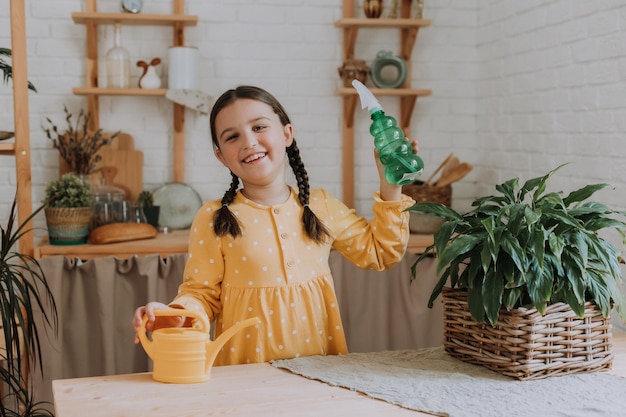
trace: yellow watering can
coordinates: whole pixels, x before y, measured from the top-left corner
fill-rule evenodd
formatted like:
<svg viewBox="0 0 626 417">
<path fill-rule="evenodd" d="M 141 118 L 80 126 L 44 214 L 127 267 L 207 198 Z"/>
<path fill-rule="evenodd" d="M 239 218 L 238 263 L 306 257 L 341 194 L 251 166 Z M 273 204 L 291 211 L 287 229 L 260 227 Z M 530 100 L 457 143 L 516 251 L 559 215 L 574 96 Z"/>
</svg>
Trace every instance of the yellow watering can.
<svg viewBox="0 0 626 417">
<path fill-rule="evenodd" d="M 258 317 L 247 319 L 232 326 L 225 331 L 213 342 L 210 338 L 210 324 L 204 316 L 193 311 L 182 309 L 178 310 L 155 310 L 155 316 L 184 316 L 196 319 L 195 324 L 200 324 L 200 328 L 195 327 L 166 328 L 158 329 L 152 332 L 152 341 L 147 336 L 145 327 L 148 316 L 144 316 L 142 326 L 138 332 L 139 338 L 144 349 L 153 362 L 153 380 L 170 383 L 197 383 L 209 380 L 212 366 L 219 351 L 225 343 L 229 339 L 237 332 L 246 327 L 262 323 Z"/>
</svg>

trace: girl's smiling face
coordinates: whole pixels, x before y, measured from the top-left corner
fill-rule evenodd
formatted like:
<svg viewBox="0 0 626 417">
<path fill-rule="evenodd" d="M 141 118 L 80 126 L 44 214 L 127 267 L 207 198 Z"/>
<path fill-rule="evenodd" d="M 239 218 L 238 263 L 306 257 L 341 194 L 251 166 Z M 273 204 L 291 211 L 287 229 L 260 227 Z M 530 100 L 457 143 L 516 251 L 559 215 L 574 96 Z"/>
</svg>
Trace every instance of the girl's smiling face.
<svg viewBox="0 0 626 417">
<path fill-rule="evenodd" d="M 221 110 L 215 119 L 215 130 L 217 135 L 218 147 L 215 151 L 217 158 L 228 168 L 243 181 L 244 185 L 250 185 L 265 186 L 273 183 L 277 180 L 284 182 L 284 171 L 286 155 L 286 147 L 290 146 L 293 140 L 293 128 L 291 124 L 282 125 L 278 116 L 270 106 L 260 101 L 249 99 L 238 99 Z"/>
</svg>

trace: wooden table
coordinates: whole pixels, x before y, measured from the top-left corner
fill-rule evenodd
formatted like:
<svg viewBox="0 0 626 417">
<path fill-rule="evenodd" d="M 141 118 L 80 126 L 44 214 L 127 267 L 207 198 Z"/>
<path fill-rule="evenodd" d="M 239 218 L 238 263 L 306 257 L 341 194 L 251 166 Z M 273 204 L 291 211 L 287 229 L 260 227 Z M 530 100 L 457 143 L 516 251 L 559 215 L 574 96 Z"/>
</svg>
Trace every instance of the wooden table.
<svg viewBox="0 0 626 417">
<path fill-rule="evenodd" d="M 321 382 L 307 379 L 264 363 L 259 364 L 213 367 L 211 380 L 197 384 L 167 384 L 155 382 L 149 373 L 70 379 L 53 381 L 56 417 L 83 416 L 97 417 L 101 416 L 114 417 L 205 416 L 212 415 L 245 416 L 322 416 L 326 417 L 341 416 L 386 416 L 431 416 L 426 414 L 405 409 L 343 388 L 333 387 Z M 610 373 L 626 377 L 626 335 L 614 334 L 615 359 Z"/>
</svg>

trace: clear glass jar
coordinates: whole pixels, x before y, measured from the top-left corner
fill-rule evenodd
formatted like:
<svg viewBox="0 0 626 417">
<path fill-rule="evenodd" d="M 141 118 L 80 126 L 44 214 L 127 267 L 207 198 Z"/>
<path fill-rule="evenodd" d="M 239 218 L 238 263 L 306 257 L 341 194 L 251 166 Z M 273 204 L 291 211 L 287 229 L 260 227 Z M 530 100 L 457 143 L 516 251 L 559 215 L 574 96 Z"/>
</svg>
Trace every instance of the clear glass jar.
<svg viewBox="0 0 626 417">
<path fill-rule="evenodd" d="M 130 88 L 130 57 L 129 53 L 121 44 L 121 27 L 120 23 L 115 23 L 114 46 L 106 52 L 107 78 L 107 88 Z"/>
<path fill-rule="evenodd" d="M 105 178 L 102 178 L 100 184 L 94 188 L 94 195 L 92 209 L 93 213 L 92 220 L 92 228 L 111 223 L 123 222 L 122 202 L 126 199 L 126 194 L 124 190 L 120 188 L 108 185 Z"/>
</svg>

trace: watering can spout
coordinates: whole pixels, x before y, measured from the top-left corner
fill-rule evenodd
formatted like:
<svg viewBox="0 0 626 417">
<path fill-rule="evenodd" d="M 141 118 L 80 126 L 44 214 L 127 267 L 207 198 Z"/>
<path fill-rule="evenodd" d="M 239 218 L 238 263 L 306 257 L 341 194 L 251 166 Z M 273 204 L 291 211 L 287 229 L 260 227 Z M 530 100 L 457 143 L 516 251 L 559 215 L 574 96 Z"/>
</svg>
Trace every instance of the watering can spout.
<svg viewBox="0 0 626 417">
<path fill-rule="evenodd" d="M 214 362 L 219 352 L 226 342 L 232 338 L 235 334 L 244 328 L 262 323 L 258 317 L 253 317 L 237 323 L 230 327 L 221 334 L 213 341 L 207 341 L 207 348 L 206 373 L 209 373 Z"/>
</svg>

